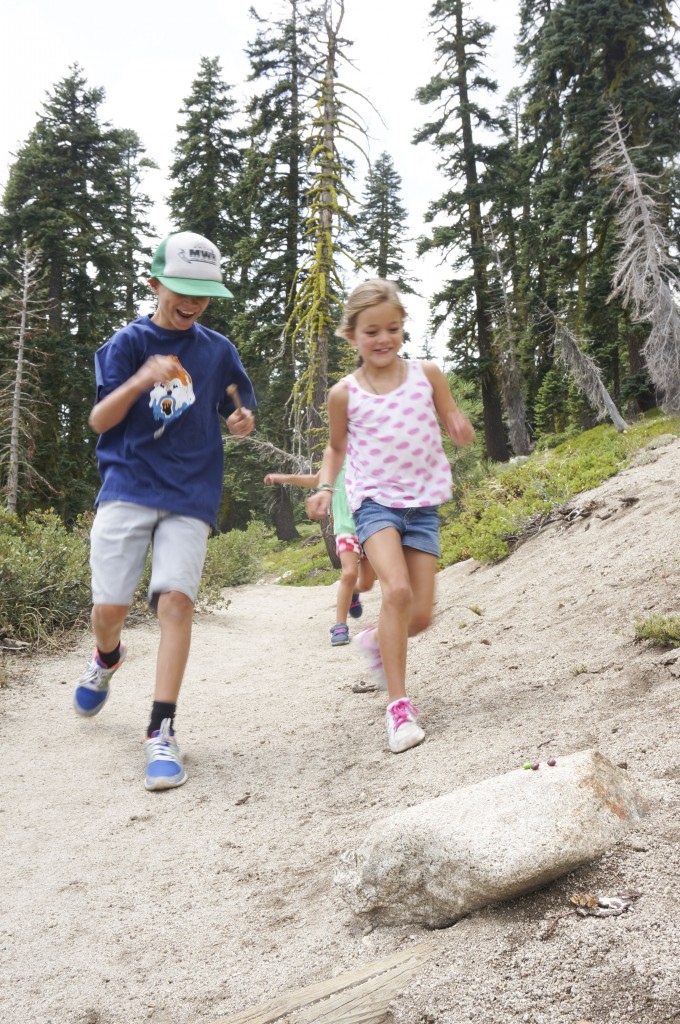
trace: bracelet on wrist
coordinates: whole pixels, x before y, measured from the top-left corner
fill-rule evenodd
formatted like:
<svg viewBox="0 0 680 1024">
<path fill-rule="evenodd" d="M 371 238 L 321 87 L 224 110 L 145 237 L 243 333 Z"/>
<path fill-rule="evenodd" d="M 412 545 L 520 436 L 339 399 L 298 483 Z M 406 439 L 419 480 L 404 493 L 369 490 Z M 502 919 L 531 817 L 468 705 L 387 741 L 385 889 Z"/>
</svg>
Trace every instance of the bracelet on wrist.
<svg viewBox="0 0 680 1024">
<path fill-rule="evenodd" d="M 327 483 L 320 485 L 312 491 L 312 494 L 316 494 L 324 492 L 328 492 L 333 493 L 335 489 L 332 485 Z"/>
</svg>

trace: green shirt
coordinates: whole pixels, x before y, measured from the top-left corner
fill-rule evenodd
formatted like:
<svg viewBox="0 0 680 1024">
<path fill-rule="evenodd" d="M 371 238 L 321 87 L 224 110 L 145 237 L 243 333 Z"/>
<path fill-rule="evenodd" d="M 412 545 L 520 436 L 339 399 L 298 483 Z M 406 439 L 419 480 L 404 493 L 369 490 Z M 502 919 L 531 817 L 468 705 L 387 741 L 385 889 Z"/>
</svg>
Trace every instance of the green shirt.
<svg viewBox="0 0 680 1024">
<path fill-rule="evenodd" d="M 356 530 L 352 514 L 348 503 L 345 485 L 345 466 L 344 464 L 335 482 L 335 488 L 332 500 L 333 532 L 335 536 L 343 534 L 356 535 Z"/>
</svg>

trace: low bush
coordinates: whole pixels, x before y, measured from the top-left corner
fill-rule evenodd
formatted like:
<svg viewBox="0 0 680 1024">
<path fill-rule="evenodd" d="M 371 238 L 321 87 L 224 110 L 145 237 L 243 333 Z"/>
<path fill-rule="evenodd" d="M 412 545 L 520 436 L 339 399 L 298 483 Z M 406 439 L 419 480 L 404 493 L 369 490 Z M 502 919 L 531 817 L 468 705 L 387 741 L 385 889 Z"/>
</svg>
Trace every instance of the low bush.
<svg viewBox="0 0 680 1024">
<path fill-rule="evenodd" d="M 225 587 L 236 586 L 254 582 L 260 574 L 263 556 L 273 532 L 260 521 L 252 520 L 245 530 L 232 530 L 226 533 L 219 534 L 209 540 L 198 600 L 201 607 L 216 606 L 222 602 L 221 590 Z"/>
<path fill-rule="evenodd" d="M 30 644 L 56 644 L 73 629 L 84 627 L 88 622 L 90 603 L 89 533 L 90 517 L 83 516 L 73 530 L 68 530 L 54 511 L 32 512 L 23 520 L 13 514 L 0 511 L 0 620 L 3 636 Z"/>
</svg>

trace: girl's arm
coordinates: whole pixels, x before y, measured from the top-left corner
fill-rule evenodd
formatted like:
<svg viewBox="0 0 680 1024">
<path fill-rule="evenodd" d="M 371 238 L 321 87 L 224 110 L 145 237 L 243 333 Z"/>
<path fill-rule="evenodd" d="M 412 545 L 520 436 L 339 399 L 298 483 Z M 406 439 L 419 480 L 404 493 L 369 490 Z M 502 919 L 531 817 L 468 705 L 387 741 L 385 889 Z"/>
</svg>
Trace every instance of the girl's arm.
<svg viewBox="0 0 680 1024">
<path fill-rule="evenodd" d="M 306 503 L 307 515 L 313 519 L 325 519 L 329 513 L 332 499 L 333 485 L 342 467 L 345 457 L 347 441 L 347 418 L 348 394 L 346 385 L 340 381 L 329 392 L 327 405 L 329 418 L 329 443 L 325 450 L 318 476 L 318 491 L 308 497 Z"/>
<path fill-rule="evenodd" d="M 313 488 L 318 485 L 319 477 L 318 471 L 316 474 L 294 474 L 272 473 L 267 474 L 264 478 L 264 484 L 269 485 L 286 484 L 293 485 L 305 488 Z"/>
<path fill-rule="evenodd" d="M 463 414 L 456 404 L 451 394 L 447 379 L 441 370 L 435 364 L 428 362 L 423 362 L 422 367 L 433 389 L 433 400 L 436 411 L 448 435 L 456 446 L 463 446 L 472 442 L 475 436 L 475 431 L 468 417 Z"/>
</svg>

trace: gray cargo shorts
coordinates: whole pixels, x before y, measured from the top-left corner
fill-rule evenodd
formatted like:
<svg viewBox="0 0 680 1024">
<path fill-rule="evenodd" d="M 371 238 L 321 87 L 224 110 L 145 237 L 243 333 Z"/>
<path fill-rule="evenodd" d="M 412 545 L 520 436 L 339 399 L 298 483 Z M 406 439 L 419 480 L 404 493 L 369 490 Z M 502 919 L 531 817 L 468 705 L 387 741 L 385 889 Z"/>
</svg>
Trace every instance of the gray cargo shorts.
<svg viewBox="0 0 680 1024">
<path fill-rule="evenodd" d="M 93 603 L 97 604 L 130 605 L 145 568 L 147 553 L 151 547 L 152 568 L 148 596 L 149 605 L 155 610 L 160 593 L 179 591 L 195 602 L 205 559 L 210 526 L 202 520 L 124 501 L 104 501 L 99 504 L 92 528 L 90 542 L 90 559 Z"/>
</svg>

